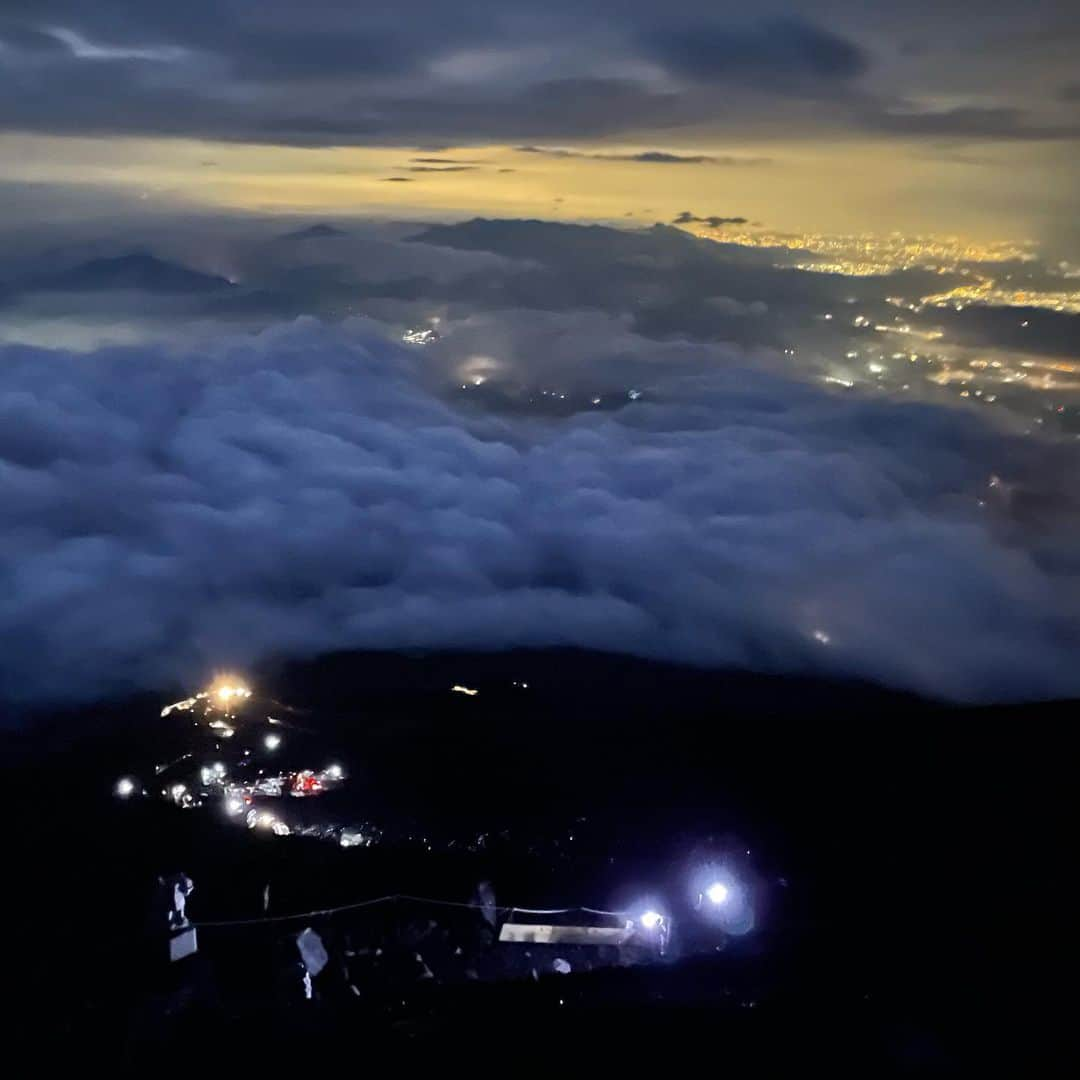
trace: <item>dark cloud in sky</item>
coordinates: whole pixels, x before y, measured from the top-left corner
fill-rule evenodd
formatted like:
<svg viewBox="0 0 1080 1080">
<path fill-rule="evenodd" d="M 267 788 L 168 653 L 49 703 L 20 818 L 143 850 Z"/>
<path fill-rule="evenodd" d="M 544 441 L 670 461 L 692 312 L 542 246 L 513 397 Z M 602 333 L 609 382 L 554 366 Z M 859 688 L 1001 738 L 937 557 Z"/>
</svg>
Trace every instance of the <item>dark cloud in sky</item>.
<svg viewBox="0 0 1080 1080">
<path fill-rule="evenodd" d="M 1005 107 L 960 107 L 936 111 L 916 111 L 876 110 L 867 114 L 866 123 L 870 129 L 900 134 L 923 136 L 961 136 L 973 139 L 1036 140 L 1074 139 L 1080 136 L 1080 123 L 1050 124 L 1037 122 L 1024 110 Z"/>
<path fill-rule="evenodd" d="M 649 33 L 644 47 L 676 73 L 707 82 L 831 82 L 845 82 L 863 73 L 870 66 L 867 54 L 853 41 L 799 18 L 773 19 L 753 26 L 734 26 L 724 21 L 665 28 Z"/>
<path fill-rule="evenodd" d="M 716 159 L 706 155 L 683 155 L 662 151 L 646 151 L 644 152 L 625 155 L 598 155 L 604 158 L 618 160 L 628 160 L 647 163 L 668 164 L 716 164 Z"/>
<path fill-rule="evenodd" d="M 668 152 L 656 151 L 647 151 L 639 153 L 617 157 L 621 160 L 629 160 L 648 163 L 673 164 L 687 163 L 692 164 L 707 164 L 733 167 L 748 166 L 756 166 L 772 164 L 772 159 L 765 157 L 742 157 L 730 155 L 679 155 Z"/>
<path fill-rule="evenodd" d="M 1048 81 L 1044 101 L 1051 103 L 1072 71 L 1053 49 L 1077 20 L 1057 16 L 1054 39 L 1020 38 L 1032 20 L 1055 9 L 1054 0 L 1042 0 L 1022 10 L 994 9 L 998 34 L 971 50 L 968 13 L 959 5 L 875 11 L 872 17 L 854 0 L 839 0 L 811 18 L 795 5 L 781 3 L 756 16 L 733 4 L 686 0 L 665 5 L 662 17 L 644 0 L 585 5 L 555 0 L 540 14 L 523 0 L 464 0 L 451 10 L 437 0 L 404 0 L 389 10 L 317 0 L 304 4 L 193 1 L 178 9 L 159 0 L 136 4 L 123 0 L 8 0 L 0 17 L 0 130 L 90 134 L 142 134 L 304 145 L 374 144 L 421 145 L 661 134 L 687 127 L 711 139 L 737 135 L 811 136 L 827 132 L 875 130 L 909 137 L 942 134 L 942 128 L 989 137 L 1009 137 L 1015 128 L 1076 136 L 1066 122 L 1041 112 L 1022 121 L 978 113 L 1031 108 L 1028 80 Z M 888 58 L 933 13 L 937 67 L 919 66 L 908 86 Z M 894 121 L 905 101 L 959 95 L 973 103 L 956 110 L 951 121 Z"/>
<path fill-rule="evenodd" d="M 656 150 L 628 153 L 585 152 L 564 148 L 525 145 L 514 148 L 519 152 L 561 158 L 581 158 L 606 161 L 624 161 L 654 164 L 702 164 L 732 166 L 770 164 L 772 159 L 760 157 L 748 157 L 700 155 L 688 155 Z"/>
<path fill-rule="evenodd" d="M 714 228 L 727 224 L 746 224 L 749 219 L 739 216 L 728 217 L 714 216 L 698 216 L 689 211 L 682 211 L 674 220 L 674 224 L 702 223 Z"/>
<path fill-rule="evenodd" d="M 433 166 L 423 165 L 410 166 L 408 171 L 419 173 L 439 173 L 454 172 L 473 171 L 479 167 L 472 165 L 458 164 L 460 165 Z"/>
<path fill-rule="evenodd" d="M 45 57 L 62 57 L 71 54 L 71 49 L 58 37 L 54 34 L 38 28 L 31 21 L 23 22 L 12 19 L 6 19 L 0 23 L 0 39 L 4 44 L 5 50 Z"/>
</svg>

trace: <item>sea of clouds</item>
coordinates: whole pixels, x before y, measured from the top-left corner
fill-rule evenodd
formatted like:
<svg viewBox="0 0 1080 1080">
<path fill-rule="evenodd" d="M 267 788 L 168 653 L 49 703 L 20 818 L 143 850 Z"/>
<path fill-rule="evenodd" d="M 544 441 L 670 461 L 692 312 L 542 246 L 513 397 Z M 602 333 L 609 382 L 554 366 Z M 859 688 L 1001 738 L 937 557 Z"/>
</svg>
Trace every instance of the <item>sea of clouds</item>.
<svg viewBox="0 0 1080 1080">
<path fill-rule="evenodd" d="M 617 364 L 599 364 L 590 384 L 605 405 L 548 416 L 485 408 L 428 351 L 406 349 L 365 318 L 331 325 L 304 317 L 251 334 L 229 333 L 188 345 L 149 342 L 77 352 L 11 343 L 0 348 L 0 696 L 10 704 L 76 701 L 176 680 L 197 683 L 211 670 L 344 648 L 492 648 L 573 645 L 709 665 L 863 678 L 961 701 L 1004 700 L 1080 693 L 1078 557 L 1073 556 L 1076 461 L 1073 447 L 1023 436 L 996 418 L 932 403 L 843 393 L 754 363 L 735 349 L 694 347 L 697 363 L 656 364 L 641 397 L 631 402 Z M 543 379 L 542 361 L 521 356 L 521 382 Z M 674 349 L 638 339 L 638 351 Z"/>
</svg>

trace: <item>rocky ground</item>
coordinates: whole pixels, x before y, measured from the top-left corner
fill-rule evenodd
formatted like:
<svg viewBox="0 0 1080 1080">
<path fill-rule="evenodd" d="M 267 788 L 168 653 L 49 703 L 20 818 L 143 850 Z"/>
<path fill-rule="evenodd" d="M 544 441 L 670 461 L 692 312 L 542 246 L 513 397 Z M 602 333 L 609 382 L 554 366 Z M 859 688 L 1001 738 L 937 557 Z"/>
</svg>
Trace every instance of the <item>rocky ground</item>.
<svg viewBox="0 0 1080 1080">
<path fill-rule="evenodd" d="M 1056 838 L 1068 807 L 1068 763 L 1058 747 L 1067 706 L 959 711 L 864 687 L 710 674 L 608 657 L 545 653 L 479 657 L 339 657 L 259 674 L 265 692 L 298 705 L 292 721 L 339 751 L 349 771 L 348 799 L 339 798 L 332 812 L 379 821 L 381 843 L 359 850 L 303 837 L 278 837 L 230 825 L 215 806 L 183 812 L 157 799 L 117 801 L 114 780 L 189 736 L 157 721 L 164 695 L 24 721 L 6 737 L 7 899 L 16 901 L 10 985 L 42 1047 L 139 1066 L 172 1054 L 244 1065 L 379 1049 L 497 1047 L 524 1058 L 585 1043 L 604 1053 L 684 1046 L 762 1064 L 848 1063 L 875 1070 L 949 1070 L 994 1049 L 1010 1028 L 993 1018 L 1024 981 L 1004 976 L 1054 924 L 1066 860 Z M 492 882 L 498 904 L 623 907 L 653 895 L 684 912 L 686 874 L 717 852 L 734 859 L 754 893 L 755 922 L 749 932 L 721 933 L 685 918 L 663 961 L 644 948 L 560 950 L 572 973 L 556 973 L 552 947 L 500 945 L 479 911 L 400 902 L 328 916 L 285 917 L 401 892 L 468 903 L 481 880 Z M 199 954 L 173 966 L 164 962 L 156 877 L 183 870 L 197 882 L 187 912 L 197 924 L 272 916 L 279 922 L 201 929 Z M 305 996 L 295 936 L 309 924 L 321 935 L 330 959 Z M 458 681 L 480 690 L 474 697 L 448 691 Z"/>
</svg>

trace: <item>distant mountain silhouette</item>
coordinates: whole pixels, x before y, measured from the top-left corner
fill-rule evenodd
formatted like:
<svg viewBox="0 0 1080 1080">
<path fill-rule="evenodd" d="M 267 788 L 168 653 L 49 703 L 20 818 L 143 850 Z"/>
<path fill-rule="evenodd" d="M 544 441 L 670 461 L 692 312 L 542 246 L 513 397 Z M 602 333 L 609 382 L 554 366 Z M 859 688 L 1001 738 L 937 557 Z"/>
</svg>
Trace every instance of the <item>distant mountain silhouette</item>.
<svg viewBox="0 0 1080 1080">
<path fill-rule="evenodd" d="M 132 289 L 158 293 L 177 293 L 186 294 L 220 292 L 230 289 L 232 285 L 225 277 L 206 274 L 141 252 L 117 257 L 94 259 L 63 271 L 38 277 L 23 286 L 26 291 L 86 291 Z"/>
<path fill-rule="evenodd" d="M 300 240 L 330 238 L 342 237 L 348 234 L 344 231 L 330 224 L 320 223 L 315 225 L 280 235 L 279 240 Z"/>
<path fill-rule="evenodd" d="M 407 240 L 461 250 L 488 251 L 514 258 L 527 258 L 552 263 L 609 267 L 616 260 L 639 257 L 694 259 L 699 262 L 715 260 L 734 250 L 744 264 L 772 265 L 776 256 L 767 249 L 754 249 L 703 239 L 676 227 L 657 223 L 648 228 L 620 229 L 597 225 L 584 225 L 529 219 L 491 219 L 478 218 L 449 225 L 430 225 Z"/>
</svg>

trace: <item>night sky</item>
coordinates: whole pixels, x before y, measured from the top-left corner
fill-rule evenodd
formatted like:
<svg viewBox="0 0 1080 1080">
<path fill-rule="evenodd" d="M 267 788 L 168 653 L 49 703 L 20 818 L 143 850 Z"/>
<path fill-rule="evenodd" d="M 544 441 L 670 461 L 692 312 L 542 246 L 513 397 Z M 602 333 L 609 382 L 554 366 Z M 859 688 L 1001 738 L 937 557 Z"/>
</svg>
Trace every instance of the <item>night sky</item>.
<svg viewBox="0 0 1080 1080">
<path fill-rule="evenodd" d="M 981 239 L 1052 240 L 1075 258 L 1080 94 L 1075 67 L 1080 20 L 1067 0 L 970 5 L 923 2 L 871 6 L 847 0 L 813 4 L 646 3 L 628 0 L 595 3 L 407 0 L 385 11 L 329 0 L 308 3 L 199 0 L 187 3 L 8 0 L 0 17 L 0 119 L 6 180 L 147 193 L 156 201 L 250 209 L 322 209 L 421 215 L 435 211 L 535 216 L 545 201 L 566 200 L 550 217 L 611 217 L 630 212 L 732 211 L 789 231 L 944 231 Z M 416 156 L 473 158 L 466 173 L 416 173 Z M 520 157 L 520 146 L 573 151 L 568 156 Z M 386 189 L 379 184 L 393 174 L 415 182 Z"/>
<path fill-rule="evenodd" d="M 13 706 L 74 702 L 177 682 L 199 685 L 210 671 L 343 649 L 493 649 L 571 645 L 722 668 L 864 679 L 949 700 L 995 702 L 1080 693 L 1080 459 L 1080 13 L 1066 1 L 766 4 L 403 0 L 392 5 L 240 0 L 4 0 L 0 23 L 0 699 Z"/>
</svg>

